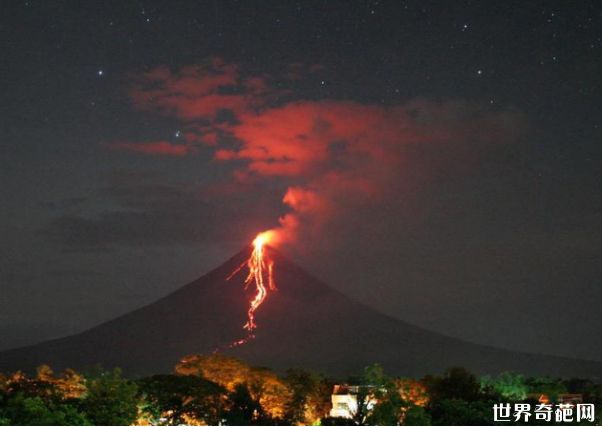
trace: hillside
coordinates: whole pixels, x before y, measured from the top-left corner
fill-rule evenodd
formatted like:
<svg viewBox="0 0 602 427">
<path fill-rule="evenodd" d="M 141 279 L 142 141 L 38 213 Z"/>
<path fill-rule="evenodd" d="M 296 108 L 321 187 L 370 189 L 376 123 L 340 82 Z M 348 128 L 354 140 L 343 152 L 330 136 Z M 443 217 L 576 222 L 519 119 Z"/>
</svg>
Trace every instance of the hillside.
<svg viewBox="0 0 602 427">
<path fill-rule="evenodd" d="M 195 353 L 209 353 L 217 349 L 241 358 L 252 364 L 270 367 L 278 370 L 296 366 L 317 370 L 332 376 L 339 376 L 357 373 L 368 364 L 380 362 L 390 374 L 413 376 L 439 372 L 451 366 L 463 366 L 477 373 L 495 373 L 508 370 L 523 372 L 530 375 L 543 374 L 587 377 L 602 376 L 602 363 L 597 362 L 514 352 L 469 343 L 437 334 L 384 315 L 347 297 L 314 278 L 273 249 L 267 248 L 275 262 L 275 279 L 279 290 L 270 294 L 258 311 L 256 338 L 239 347 L 223 350 L 231 342 L 244 336 L 242 326 L 246 320 L 247 303 L 253 290 L 243 290 L 244 273 L 226 282 L 226 277 L 248 257 L 251 248 L 246 248 L 211 272 L 156 302 L 76 335 L 66 337 L 0 353 L 0 372 L 31 369 L 45 362 L 57 370 L 69 367 L 80 369 L 96 364 L 106 367 L 120 366 L 129 377 L 169 371 L 182 356 Z"/>
</svg>

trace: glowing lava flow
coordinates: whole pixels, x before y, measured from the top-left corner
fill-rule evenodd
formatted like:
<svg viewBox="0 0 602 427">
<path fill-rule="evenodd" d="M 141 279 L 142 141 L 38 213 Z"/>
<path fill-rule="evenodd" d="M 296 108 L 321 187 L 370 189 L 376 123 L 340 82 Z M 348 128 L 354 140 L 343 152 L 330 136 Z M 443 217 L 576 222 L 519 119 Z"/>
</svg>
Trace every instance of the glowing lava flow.
<svg viewBox="0 0 602 427">
<path fill-rule="evenodd" d="M 264 301 L 267 295 L 270 290 L 276 290 L 276 286 L 273 277 L 273 262 L 268 256 L 265 250 L 266 245 L 272 235 L 272 231 L 267 231 L 257 235 L 253 242 L 253 250 L 248 260 L 245 262 L 228 276 L 227 280 L 229 280 L 239 272 L 246 265 L 249 271 L 245 281 L 245 290 L 249 285 L 254 284 L 256 289 L 255 295 L 249 303 L 249 308 L 247 312 L 247 321 L 243 327 L 248 331 L 248 336 L 231 344 L 231 346 L 235 346 L 243 344 L 254 337 L 253 331 L 258 327 L 255 321 L 255 312 Z"/>
</svg>

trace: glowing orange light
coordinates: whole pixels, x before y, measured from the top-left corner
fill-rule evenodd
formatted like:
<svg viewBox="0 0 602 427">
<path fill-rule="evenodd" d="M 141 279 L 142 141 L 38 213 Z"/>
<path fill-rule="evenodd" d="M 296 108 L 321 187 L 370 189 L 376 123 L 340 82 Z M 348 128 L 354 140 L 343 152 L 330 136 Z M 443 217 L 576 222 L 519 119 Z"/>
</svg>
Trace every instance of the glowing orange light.
<svg viewBox="0 0 602 427">
<path fill-rule="evenodd" d="M 246 265 L 249 271 L 245 281 L 245 290 L 252 282 L 255 286 L 256 292 L 254 297 L 249 303 L 249 307 L 247 313 L 247 321 L 243 327 L 248 331 L 248 337 L 236 341 L 230 346 L 237 346 L 243 344 L 254 337 L 253 331 L 258 327 L 255 321 L 255 312 L 264 301 L 269 291 L 276 290 L 276 286 L 273 277 L 273 260 L 270 259 L 265 250 L 265 246 L 273 237 L 273 231 L 267 231 L 259 233 L 253 241 L 253 250 L 247 261 L 230 274 L 227 280 L 234 276 Z"/>
</svg>

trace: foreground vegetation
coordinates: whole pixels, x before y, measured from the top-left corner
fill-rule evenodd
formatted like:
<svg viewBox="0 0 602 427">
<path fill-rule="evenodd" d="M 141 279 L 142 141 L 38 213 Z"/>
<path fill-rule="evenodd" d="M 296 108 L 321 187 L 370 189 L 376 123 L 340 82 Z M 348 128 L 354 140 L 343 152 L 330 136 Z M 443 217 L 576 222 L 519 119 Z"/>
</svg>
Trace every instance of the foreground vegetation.
<svg viewBox="0 0 602 427">
<path fill-rule="evenodd" d="M 581 393 L 585 402 L 602 405 L 602 385 L 588 380 L 573 379 L 529 378 L 509 373 L 494 377 L 478 378 L 463 368 L 452 368 L 441 376 L 428 376 L 419 380 L 388 377 L 378 365 L 368 367 L 357 377 L 344 380 L 348 384 L 367 385 L 357 398 L 359 402 L 377 401 L 375 407 L 361 403 L 350 419 L 329 418 L 334 381 L 304 370 L 293 369 L 280 376 L 267 369 L 252 367 L 239 360 L 221 355 L 204 356 L 194 355 L 183 359 L 170 375 L 156 375 L 135 380 L 125 379 L 118 369 L 107 371 L 98 369 L 83 373 L 67 370 L 58 376 L 47 366 L 39 366 L 36 376 L 27 376 L 19 372 L 0 377 L 0 425 L 170 425 L 187 424 L 268 425 L 291 424 L 354 425 L 374 424 L 379 425 L 493 425 L 492 405 L 502 402 L 538 402 L 532 396 L 544 394 L 553 402 L 561 393 Z"/>
</svg>

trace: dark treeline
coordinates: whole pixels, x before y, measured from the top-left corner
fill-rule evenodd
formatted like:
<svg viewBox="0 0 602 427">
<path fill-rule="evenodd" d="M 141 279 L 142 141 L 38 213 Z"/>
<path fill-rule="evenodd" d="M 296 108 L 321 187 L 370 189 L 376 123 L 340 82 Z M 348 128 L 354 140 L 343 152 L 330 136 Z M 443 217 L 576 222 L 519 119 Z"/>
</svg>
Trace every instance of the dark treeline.
<svg viewBox="0 0 602 427">
<path fill-rule="evenodd" d="M 278 375 L 268 369 L 252 367 L 239 360 L 221 355 L 193 355 L 182 359 L 176 366 L 173 374 L 158 375 L 132 380 L 124 378 L 119 369 L 108 371 L 99 368 L 86 372 L 67 371 L 57 375 L 47 366 L 40 366 L 33 377 L 19 372 L 0 376 L 0 425 L 207 425 L 286 425 L 493 425 L 493 404 L 523 402 L 537 404 L 542 395 L 552 403 L 565 393 L 581 394 L 584 402 L 600 405 L 602 401 L 602 384 L 588 380 L 578 379 L 563 380 L 544 377 L 525 377 L 510 372 L 494 377 L 477 377 L 463 368 L 452 368 L 440 376 L 427 376 L 421 379 L 388 377 L 378 365 L 369 366 L 356 377 L 335 381 L 314 373 L 299 369 L 288 370 L 284 375 Z M 331 396 L 335 384 L 361 385 L 356 397 L 359 404 L 349 412 L 349 418 L 330 418 Z M 555 423 L 530 420 L 532 424 L 550 425 Z"/>
</svg>

